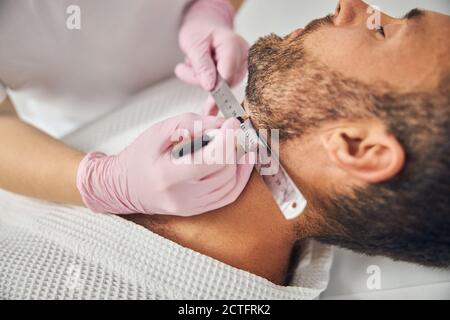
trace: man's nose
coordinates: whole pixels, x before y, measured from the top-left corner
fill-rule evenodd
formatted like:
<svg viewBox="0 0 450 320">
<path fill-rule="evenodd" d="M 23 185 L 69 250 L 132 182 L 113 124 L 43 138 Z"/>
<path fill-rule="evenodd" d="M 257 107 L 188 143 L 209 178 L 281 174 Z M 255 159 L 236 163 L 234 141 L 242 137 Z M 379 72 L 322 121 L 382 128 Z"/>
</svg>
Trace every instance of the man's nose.
<svg viewBox="0 0 450 320">
<path fill-rule="evenodd" d="M 355 25 L 359 25 L 366 24 L 371 15 L 374 14 L 374 10 L 369 8 L 371 7 L 364 2 L 360 0 L 339 0 L 338 6 L 336 11 L 335 26 Z M 392 18 L 380 12 L 382 24 L 388 23 Z"/>
</svg>

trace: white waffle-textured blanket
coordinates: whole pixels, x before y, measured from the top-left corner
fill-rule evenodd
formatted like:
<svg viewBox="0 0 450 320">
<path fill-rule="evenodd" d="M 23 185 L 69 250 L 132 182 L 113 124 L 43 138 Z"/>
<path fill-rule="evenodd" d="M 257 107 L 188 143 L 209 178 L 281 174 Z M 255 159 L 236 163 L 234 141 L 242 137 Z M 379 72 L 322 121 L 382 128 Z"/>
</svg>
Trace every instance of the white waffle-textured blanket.
<svg viewBox="0 0 450 320">
<path fill-rule="evenodd" d="M 309 242 L 303 253 L 290 287 L 277 286 L 264 279 L 226 265 L 211 258 L 182 247 L 139 226 L 115 216 L 93 214 L 82 208 L 52 204 L 23 197 L 0 190 L 0 298 L 5 299 L 314 299 L 327 287 L 332 257 L 331 248 L 314 242 Z M 201 92 L 176 80 L 170 80 L 143 93 L 126 107 L 117 111 L 65 138 L 66 142 L 86 151 L 99 150 L 109 153 L 118 152 L 151 124 L 169 116 L 189 111 L 198 111 L 206 96 Z"/>
</svg>

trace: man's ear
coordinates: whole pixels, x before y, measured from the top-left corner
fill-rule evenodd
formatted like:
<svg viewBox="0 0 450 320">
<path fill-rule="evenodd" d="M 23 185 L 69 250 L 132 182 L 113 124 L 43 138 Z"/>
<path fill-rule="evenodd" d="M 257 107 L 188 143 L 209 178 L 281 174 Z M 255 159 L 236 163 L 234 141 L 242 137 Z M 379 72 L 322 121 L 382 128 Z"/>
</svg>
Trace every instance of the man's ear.
<svg viewBox="0 0 450 320">
<path fill-rule="evenodd" d="M 326 152 L 333 163 L 340 168 L 352 176 L 365 182 L 372 184 L 380 183 L 389 180 L 398 174 L 404 166 L 405 160 L 405 154 L 403 148 L 394 136 L 381 124 L 374 122 L 365 122 L 363 123 L 350 123 L 328 130 L 322 137 L 322 142 Z"/>
</svg>

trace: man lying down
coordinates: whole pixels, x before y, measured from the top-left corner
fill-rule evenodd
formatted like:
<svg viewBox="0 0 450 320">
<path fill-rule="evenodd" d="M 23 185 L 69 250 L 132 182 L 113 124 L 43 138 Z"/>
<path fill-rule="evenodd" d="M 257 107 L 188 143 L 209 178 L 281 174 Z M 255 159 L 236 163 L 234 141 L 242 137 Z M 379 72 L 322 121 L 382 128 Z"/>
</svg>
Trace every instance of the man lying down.
<svg viewBox="0 0 450 320">
<path fill-rule="evenodd" d="M 324 289 L 330 253 L 324 247 L 309 251 L 297 265 L 296 251 L 298 240 L 313 239 L 372 255 L 380 255 L 430 266 L 445 267 L 450 266 L 449 165 L 449 134 L 450 44 L 447 38 L 450 28 L 450 18 L 440 14 L 414 10 L 401 20 L 382 15 L 382 26 L 374 30 L 367 29 L 367 7 L 360 1 L 344 1 L 335 15 L 314 21 L 303 30 L 298 30 L 283 38 L 272 35 L 258 41 L 251 49 L 249 60 L 249 78 L 244 105 L 257 128 L 281 128 L 280 159 L 308 200 L 308 206 L 303 215 L 292 221 L 285 220 L 258 176 L 253 174 L 244 192 L 234 204 L 206 215 L 187 218 L 134 215 L 122 217 L 135 223 L 113 216 L 83 214 L 76 210 L 35 208 L 33 215 L 24 214 L 8 233 L 0 233 L 6 239 L 0 249 L 0 297 L 17 298 L 314 298 Z M 1 216 L 0 229 L 8 224 L 8 215 Z M 16 241 L 27 228 L 33 231 Z M 23 208 L 29 211 L 31 207 L 24 201 Z"/>
<path fill-rule="evenodd" d="M 261 39 L 250 49 L 248 85 L 244 105 L 257 128 L 280 128 L 282 140 L 280 159 L 310 203 L 304 214 L 294 221 L 284 220 L 258 175 L 254 174 L 242 196 L 231 206 L 203 216 L 188 218 L 134 216 L 132 220 L 167 238 L 238 268 L 249 271 L 278 284 L 284 284 L 296 240 L 314 238 L 326 243 L 341 246 L 370 255 L 384 255 L 392 258 L 430 266 L 446 267 L 450 265 L 449 146 L 450 126 L 450 42 L 447 37 L 450 30 L 450 17 L 436 13 L 414 10 L 399 20 L 382 14 L 382 26 L 375 30 L 366 28 L 367 7 L 362 1 L 343 2 L 336 15 L 314 21 L 303 30 L 298 30 L 283 38 L 273 35 Z"/>
</svg>

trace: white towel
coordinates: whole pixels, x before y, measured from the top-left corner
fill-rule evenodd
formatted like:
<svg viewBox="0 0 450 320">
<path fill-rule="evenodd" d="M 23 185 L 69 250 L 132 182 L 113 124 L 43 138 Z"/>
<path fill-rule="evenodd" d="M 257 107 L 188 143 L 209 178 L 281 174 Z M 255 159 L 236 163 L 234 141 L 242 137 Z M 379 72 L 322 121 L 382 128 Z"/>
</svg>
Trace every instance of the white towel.
<svg viewBox="0 0 450 320">
<path fill-rule="evenodd" d="M 0 298 L 9 299 L 315 299 L 327 287 L 332 257 L 331 248 L 312 241 L 307 243 L 290 286 L 286 287 L 277 286 L 262 278 L 237 269 L 178 245 L 153 233 L 142 227 L 115 216 L 93 214 L 82 208 L 52 204 L 23 197 L 0 190 Z M 102 120 L 88 126 L 65 138 L 66 142 L 86 151 L 98 150 L 110 153 L 119 151 L 152 123 L 168 116 L 188 111 L 198 111 L 206 97 L 202 92 L 174 80 L 170 80 L 142 94 L 126 108 L 121 109 Z"/>
</svg>

